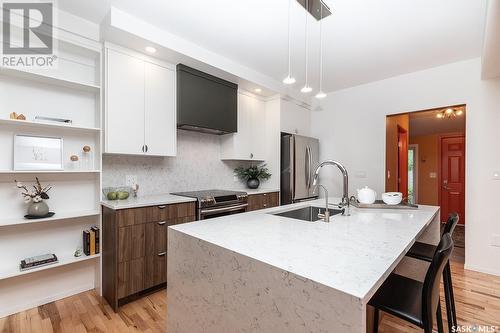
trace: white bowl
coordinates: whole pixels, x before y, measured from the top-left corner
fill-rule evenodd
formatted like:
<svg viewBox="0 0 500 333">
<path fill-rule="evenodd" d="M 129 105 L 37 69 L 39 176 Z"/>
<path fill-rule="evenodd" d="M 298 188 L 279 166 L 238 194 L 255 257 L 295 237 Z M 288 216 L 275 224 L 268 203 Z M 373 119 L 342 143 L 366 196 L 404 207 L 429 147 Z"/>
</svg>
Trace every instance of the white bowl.
<svg viewBox="0 0 500 333">
<path fill-rule="evenodd" d="M 402 200 L 402 193 L 400 192 L 387 192 L 382 194 L 382 201 L 388 205 L 398 205 Z"/>
</svg>

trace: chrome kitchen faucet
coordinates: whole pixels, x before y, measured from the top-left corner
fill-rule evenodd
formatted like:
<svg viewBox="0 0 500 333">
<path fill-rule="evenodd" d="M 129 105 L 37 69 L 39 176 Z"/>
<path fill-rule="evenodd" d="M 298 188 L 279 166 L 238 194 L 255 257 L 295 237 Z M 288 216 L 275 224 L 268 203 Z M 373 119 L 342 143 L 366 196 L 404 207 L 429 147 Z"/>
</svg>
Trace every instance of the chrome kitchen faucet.
<svg viewBox="0 0 500 333">
<path fill-rule="evenodd" d="M 343 195 L 341 203 L 337 206 L 344 209 L 342 215 L 346 216 L 350 216 L 350 204 L 348 192 L 348 173 L 346 168 L 340 163 L 336 161 L 331 160 L 327 160 L 319 164 L 316 169 L 314 173 L 313 186 L 317 186 L 318 184 L 319 173 L 322 168 L 327 165 L 335 166 L 339 168 L 343 175 Z M 328 211 L 328 195 L 326 191 L 326 207 Z"/>
</svg>

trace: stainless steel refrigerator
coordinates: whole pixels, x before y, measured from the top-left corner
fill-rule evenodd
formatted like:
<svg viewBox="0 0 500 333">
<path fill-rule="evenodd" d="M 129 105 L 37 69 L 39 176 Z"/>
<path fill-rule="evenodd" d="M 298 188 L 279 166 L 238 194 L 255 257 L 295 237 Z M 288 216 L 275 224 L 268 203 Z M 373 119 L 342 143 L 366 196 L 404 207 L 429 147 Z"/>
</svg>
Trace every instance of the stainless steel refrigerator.
<svg viewBox="0 0 500 333">
<path fill-rule="evenodd" d="M 312 184 L 314 168 L 319 164 L 319 139 L 308 137 L 283 133 L 281 135 L 281 204 L 283 205 L 317 198 L 319 196 L 314 193 Z"/>
</svg>

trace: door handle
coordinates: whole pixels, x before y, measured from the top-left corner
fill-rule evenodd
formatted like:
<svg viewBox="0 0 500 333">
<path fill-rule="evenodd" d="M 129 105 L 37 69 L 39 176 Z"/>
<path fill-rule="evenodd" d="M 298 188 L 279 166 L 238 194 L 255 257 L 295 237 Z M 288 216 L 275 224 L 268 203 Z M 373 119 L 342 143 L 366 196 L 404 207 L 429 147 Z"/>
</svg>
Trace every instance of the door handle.
<svg viewBox="0 0 500 333">
<path fill-rule="evenodd" d="M 157 254 L 159 255 L 157 256 L 161 256 L 159 257 L 164 256 L 166 255 L 166 252 L 161 252 Z"/>
<path fill-rule="evenodd" d="M 165 225 L 166 223 L 166 221 L 162 221 L 157 223 L 159 224 L 157 225 Z"/>
<path fill-rule="evenodd" d="M 312 162 L 313 157 L 312 154 L 312 150 L 310 146 L 308 147 L 309 149 L 309 189 L 311 186 L 312 170 L 313 164 L 312 166 L 313 160 Z"/>
<path fill-rule="evenodd" d="M 310 163 L 309 150 L 309 146 L 306 146 L 305 151 L 305 172 L 306 186 L 309 190 L 310 186 Z"/>
</svg>

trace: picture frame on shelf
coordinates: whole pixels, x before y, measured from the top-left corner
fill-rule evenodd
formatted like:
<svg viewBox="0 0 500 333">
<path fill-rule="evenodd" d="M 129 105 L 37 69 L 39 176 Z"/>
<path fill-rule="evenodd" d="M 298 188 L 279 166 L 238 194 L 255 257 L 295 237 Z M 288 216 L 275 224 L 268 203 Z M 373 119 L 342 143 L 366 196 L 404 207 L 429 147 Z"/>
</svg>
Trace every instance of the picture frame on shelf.
<svg viewBox="0 0 500 333">
<path fill-rule="evenodd" d="M 13 171 L 55 171 L 64 170 L 63 157 L 63 139 L 60 137 L 50 137 L 27 135 L 17 134 L 14 136 L 13 161 Z"/>
</svg>

